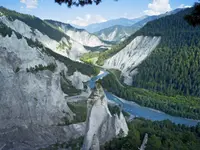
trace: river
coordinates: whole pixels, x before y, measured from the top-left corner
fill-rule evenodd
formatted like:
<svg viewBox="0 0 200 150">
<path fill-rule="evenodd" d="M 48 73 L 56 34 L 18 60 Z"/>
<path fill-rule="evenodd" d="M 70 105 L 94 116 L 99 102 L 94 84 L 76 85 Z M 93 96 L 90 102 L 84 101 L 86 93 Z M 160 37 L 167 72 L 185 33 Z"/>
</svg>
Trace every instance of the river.
<svg viewBox="0 0 200 150">
<path fill-rule="evenodd" d="M 121 106 L 123 110 L 137 117 L 140 117 L 154 121 L 170 120 L 171 121 L 176 124 L 183 124 L 189 126 L 196 126 L 200 121 L 200 120 L 196 120 L 188 119 L 185 118 L 172 116 L 163 112 L 151 108 L 143 107 L 139 105 L 134 102 L 125 100 L 116 96 L 111 93 L 107 92 L 105 92 L 105 94 L 109 101 L 115 102 Z M 96 81 L 103 78 L 104 77 L 109 74 L 109 73 L 105 71 L 101 71 L 101 73 L 97 76 L 93 77 L 89 82 L 89 84 L 90 88 L 94 88 L 95 86 Z"/>
</svg>

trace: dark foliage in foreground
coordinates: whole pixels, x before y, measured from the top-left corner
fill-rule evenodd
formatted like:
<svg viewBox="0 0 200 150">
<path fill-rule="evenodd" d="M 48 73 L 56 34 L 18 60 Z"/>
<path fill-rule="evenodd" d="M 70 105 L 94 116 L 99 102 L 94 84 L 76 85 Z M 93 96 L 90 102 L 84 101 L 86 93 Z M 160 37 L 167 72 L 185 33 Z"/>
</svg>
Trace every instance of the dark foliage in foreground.
<svg viewBox="0 0 200 150">
<path fill-rule="evenodd" d="M 185 16 L 185 19 L 190 25 L 195 26 L 200 25 L 200 3 L 195 3 L 193 12 L 190 14 Z"/>
<path fill-rule="evenodd" d="M 141 105 L 159 110 L 175 116 L 179 116 L 183 117 L 196 119 L 200 119 L 200 98 L 199 98 L 188 96 L 187 97 L 178 95 L 173 96 L 169 96 L 169 95 L 157 92 L 155 92 L 141 88 L 137 88 L 125 86 L 121 86 L 117 80 L 116 80 L 114 75 L 113 74 L 109 74 L 101 80 L 99 80 L 99 81 L 103 87 L 104 88 L 108 91 L 111 92 L 119 97 L 123 98 L 127 100 L 133 101 Z"/>
<path fill-rule="evenodd" d="M 141 119 L 137 119 L 129 123 L 129 132 L 127 137 L 123 138 L 116 138 L 114 139 L 110 142 L 106 143 L 104 147 L 102 147 L 102 150 L 138 150 L 138 148 L 142 143 L 145 133 L 148 133 L 149 136 L 147 144 L 146 150 L 191 150 L 189 149 L 195 150 L 199 150 L 200 144 L 200 124 L 195 127 L 187 127 L 184 125 L 176 125 L 167 120 L 159 122 L 159 121 L 152 122 L 152 121 Z"/>
<path fill-rule="evenodd" d="M 55 2 L 60 4 L 65 3 L 69 6 L 67 7 L 71 7 L 72 5 L 77 6 L 91 5 L 91 4 L 95 3 L 97 5 L 102 1 L 100 0 L 81 0 L 77 1 L 73 0 L 55 0 Z"/>
</svg>

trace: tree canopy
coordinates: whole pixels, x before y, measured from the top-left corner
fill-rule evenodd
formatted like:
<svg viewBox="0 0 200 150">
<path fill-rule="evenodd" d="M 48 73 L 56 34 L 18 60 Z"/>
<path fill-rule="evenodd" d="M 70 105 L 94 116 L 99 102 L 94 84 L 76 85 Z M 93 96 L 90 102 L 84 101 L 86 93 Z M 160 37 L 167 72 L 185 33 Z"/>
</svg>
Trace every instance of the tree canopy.
<svg viewBox="0 0 200 150">
<path fill-rule="evenodd" d="M 70 7 L 74 5 L 75 6 L 79 6 L 90 5 L 94 3 L 97 5 L 102 1 L 100 0 L 55 0 L 55 2 L 60 4 L 65 3 L 69 6 L 67 7 Z"/>
<path fill-rule="evenodd" d="M 195 3 L 194 8 L 194 9 L 191 14 L 185 16 L 185 19 L 190 25 L 195 26 L 200 25 L 200 3 Z"/>
</svg>

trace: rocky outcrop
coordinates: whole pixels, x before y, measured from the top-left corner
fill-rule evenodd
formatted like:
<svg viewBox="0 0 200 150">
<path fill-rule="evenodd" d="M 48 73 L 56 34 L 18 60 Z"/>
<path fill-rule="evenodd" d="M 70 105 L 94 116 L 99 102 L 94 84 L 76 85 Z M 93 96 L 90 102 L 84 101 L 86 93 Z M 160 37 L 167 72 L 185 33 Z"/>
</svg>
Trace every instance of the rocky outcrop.
<svg viewBox="0 0 200 150">
<path fill-rule="evenodd" d="M 3 150 L 24 150 L 28 149 L 33 150 L 47 147 L 56 143 L 66 143 L 74 139 L 78 138 L 86 133 L 85 146 L 96 149 L 101 144 L 121 133 L 121 129 L 123 130 L 123 134 L 126 135 L 128 129 L 122 114 L 119 116 L 111 116 L 107 108 L 106 99 L 102 97 L 103 90 L 98 90 L 94 97 L 91 97 L 88 102 L 88 108 L 87 131 L 86 128 L 86 123 L 81 123 L 70 125 L 68 124 L 75 118 L 73 113 L 68 106 L 68 101 L 72 102 L 87 98 L 91 92 L 90 89 L 85 90 L 83 82 L 87 82 L 90 78 L 77 71 L 73 72 L 69 70 L 64 64 L 52 57 L 48 51 L 47 47 L 58 53 L 63 53 L 58 51 L 57 45 L 61 42 L 52 39 L 36 29 L 33 29 L 25 23 L 17 19 L 11 19 L 1 15 L 0 20 L 1 29 L 0 38 L 0 149 Z M 82 95 L 71 97 L 63 92 L 61 86 L 61 78 L 64 72 L 65 79 L 70 81 L 65 84 L 65 90 L 69 90 L 79 89 Z M 79 56 L 80 53 L 75 51 L 76 47 L 73 47 L 74 43 L 71 49 L 74 59 Z M 66 37 L 60 40 L 65 43 L 61 47 L 71 45 Z M 51 64 L 53 64 L 54 68 L 53 70 L 47 67 Z M 96 116 L 100 118 L 98 122 Z M 39 45 L 37 41 L 42 42 Z M 67 56 L 71 56 L 69 52 Z M 89 134 L 92 138 L 88 137 Z M 73 68 L 73 62 L 71 66 Z M 92 123 L 97 120 L 94 124 Z"/>
<path fill-rule="evenodd" d="M 78 138 L 84 136 L 85 132 L 85 123 L 81 123 L 77 124 L 73 124 L 68 126 L 43 126 L 34 124 L 30 124 L 26 126 L 17 126 L 12 128 L 0 129 L 0 149 L 3 150 L 36 150 L 41 148 L 45 148 L 51 145 L 58 143 L 64 143 Z"/>
<path fill-rule="evenodd" d="M 121 71 L 122 71 L 122 75 L 124 76 L 124 83 L 131 85 L 132 83 L 132 76 L 137 73 L 137 71 L 136 67 L 144 61 L 158 45 L 160 42 L 161 37 L 153 37 L 143 36 L 139 36 L 134 39 L 133 39 L 131 43 L 126 46 L 126 47 L 116 54 L 110 58 L 105 61 L 104 68 L 110 68 L 117 69 Z"/>
<path fill-rule="evenodd" d="M 126 136 L 128 133 L 128 128 L 124 117 L 122 113 L 121 112 L 119 116 L 117 115 L 112 116 L 110 112 L 109 111 L 107 104 L 107 98 L 106 98 L 103 90 L 101 87 L 97 86 L 98 87 L 91 95 L 88 101 L 88 114 L 86 128 L 86 132 L 83 146 L 83 150 L 87 150 L 92 149 L 94 150 L 99 149 L 99 146 L 112 139 L 120 134 L 122 136 Z"/>
<path fill-rule="evenodd" d="M 13 20 L 12 21 L 5 16 L 1 16 L 0 18 L 0 22 L 1 22 L 12 29 L 13 30 L 19 33 L 25 37 L 34 41 L 38 41 L 42 43 L 45 46 L 57 53 L 66 57 L 69 57 L 70 59 L 78 61 L 79 59 L 83 54 L 88 52 L 83 46 L 83 45 L 78 42 L 75 41 L 67 36 L 69 38 L 64 37 L 59 41 L 52 39 L 38 30 L 33 28 L 34 27 L 29 26 L 25 23 L 20 20 L 17 19 Z M 62 32 L 60 31 L 58 30 L 58 32 Z M 40 26 L 39 24 L 38 26 Z"/>
<path fill-rule="evenodd" d="M 114 42 L 121 42 L 123 41 L 137 31 L 140 27 L 141 26 L 124 26 L 117 25 L 110 27 L 99 31 L 94 34 L 96 35 L 101 39 L 105 41 Z"/>
<path fill-rule="evenodd" d="M 51 20 L 47 20 L 45 21 L 57 27 L 61 30 L 67 35 L 75 41 L 85 46 L 91 47 L 95 47 L 104 46 L 107 45 L 102 41 L 95 35 L 90 33 L 83 29 L 78 29 L 74 27 L 73 27 L 69 24 L 64 23 L 56 21 Z"/>
<path fill-rule="evenodd" d="M 103 46 L 106 44 L 102 42 L 99 38 L 92 34 L 91 34 L 84 30 L 71 30 L 65 29 L 65 27 L 63 24 L 61 27 L 66 34 L 74 40 L 78 42 L 83 45 L 91 47 Z"/>
<path fill-rule="evenodd" d="M 75 72 L 74 73 L 71 77 L 70 75 L 68 79 L 72 82 L 72 85 L 78 89 L 82 89 L 80 90 L 84 89 L 84 86 L 83 82 L 86 82 L 90 80 L 90 77 L 87 76 L 80 73 L 80 72 L 77 71 Z"/>
<path fill-rule="evenodd" d="M 68 108 L 66 96 L 61 89 L 60 80 L 60 72 L 67 72 L 68 68 L 62 63 L 49 56 L 37 47 L 30 47 L 23 36 L 20 40 L 13 32 L 11 36 L 2 37 L 0 34 L 0 147 L 2 150 L 13 149 L 13 150 L 20 149 L 20 150 L 27 149 L 36 149 L 60 142 L 66 142 L 74 138 L 77 138 L 84 135 L 85 131 L 85 123 L 81 123 L 76 125 L 66 126 L 58 126 L 58 124 L 63 124 L 64 122 L 63 118 L 69 120 L 73 119 L 73 112 Z M 41 65 L 46 66 L 52 62 L 56 67 L 54 71 L 46 69 L 46 70 L 34 72 L 27 72 L 27 68 L 34 67 L 37 65 Z M 81 82 L 82 76 L 84 76 L 84 81 L 89 78 L 76 71 L 73 81 L 76 81 L 76 76 L 78 81 L 80 88 L 82 88 Z"/>
<path fill-rule="evenodd" d="M 140 150 L 145 150 L 146 148 L 146 147 L 148 140 L 148 134 L 146 132 L 142 143 L 142 144 L 139 149 Z"/>
</svg>

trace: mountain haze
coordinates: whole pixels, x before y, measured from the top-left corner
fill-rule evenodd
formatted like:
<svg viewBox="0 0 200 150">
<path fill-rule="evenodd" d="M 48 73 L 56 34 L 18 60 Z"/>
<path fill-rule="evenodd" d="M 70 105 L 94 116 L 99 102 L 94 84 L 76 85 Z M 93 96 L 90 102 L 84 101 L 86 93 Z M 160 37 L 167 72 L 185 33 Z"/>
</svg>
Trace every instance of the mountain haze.
<svg viewBox="0 0 200 150">
<path fill-rule="evenodd" d="M 125 26 L 130 26 L 143 19 L 147 17 L 146 16 L 142 16 L 144 17 L 133 19 L 121 18 L 117 19 L 109 20 L 105 22 L 93 24 L 91 24 L 85 27 L 80 27 L 78 28 L 82 28 L 86 30 L 91 33 L 97 32 L 103 29 L 108 28 L 112 26 L 118 25 Z"/>
</svg>

